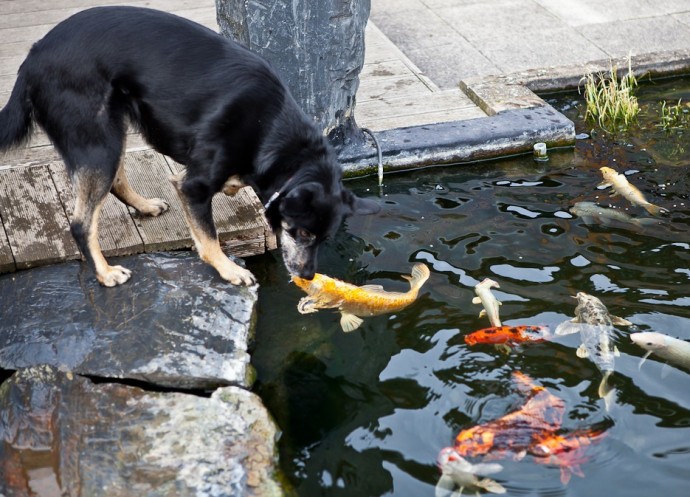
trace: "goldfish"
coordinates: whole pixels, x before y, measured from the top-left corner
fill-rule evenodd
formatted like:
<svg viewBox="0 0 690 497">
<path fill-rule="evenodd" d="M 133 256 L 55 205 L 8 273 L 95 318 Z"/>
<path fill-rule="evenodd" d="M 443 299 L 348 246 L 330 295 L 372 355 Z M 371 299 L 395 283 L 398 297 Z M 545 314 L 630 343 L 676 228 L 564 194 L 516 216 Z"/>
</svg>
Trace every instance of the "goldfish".
<svg viewBox="0 0 690 497">
<path fill-rule="evenodd" d="M 503 469 L 501 465 L 496 463 L 484 463 L 472 464 L 458 454 L 454 448 L 448 447 L 441 450 L 437 458 L 437 463 L 442 474 L 436 486 L 435 497 L 444 497 L 461 495 L 464 489 L 468 488 L 476 490 L 481 489 L 497 494 L 502 494 L 507 491 L 501 484 L 489 478 L 478 479 L 477 475 L 486 475 L 499 472 Z"/>
<path fill-rule="evenodd" d="M 663 214 L 668 214 L 668 210 L 648 202 L 642 193 L 634 185 L 630 184 L 625 176 L 608 167 L 601 167 L 600 170 L 603 176 L 603 180 L 599 187 L 612 187 L 613 191 L 612 196 L 619 194 L 634 205 L 641 206 L 650 214 L 654 216 L 659 216 Z"/>
<path fill-rule="evenodd" d="M 561 481 L 564 485 L 568 483 L 573 474 L 584 478 L 580 465 L 588 460 L 585 454 L 587 447 L 602 440 L 606 433 L 603 429 L 592 429 L 579 430 L 564 436 L 553 432 L 545 432 L 537 436 L 537 441 L 531 445 L 528 451 L 535 457 L 535 461 L 544 464 L 550 464 L 559 466 L 561 471 Z"/>
<path fill-rule="evenodd" d="M 500 344 L 513 345 L 526 342 L 541 342 L 546 340 L 550 335 L 549 328 L 545 326 L 527 325 L 519 326 L 505 326 L 484 328 L 471 333 L 465 336 L 465 342 L 469 345 L 474 345 L 479 343 L 486 344 Z"/>
<path fill-rule="evenodd" d="M 430 271 L 426 265 L 418 263 L 413 268 L 410 276 L 402 276 L 410 282 L 410 290 L 406 292 L 393 292 L 385 291 L 381 285 L 372 285 L 358 286 L 317 273 L 312 280 L 303 279 L 292 275 L 292 281 L 309 295 L 300 300 L 297 307 L 299 312 L 304 314 L 314 312 L 320 309 L 335 308 L 341 313 L 340 324 L 344 332 L 352 332 L 362 324 L 362 316 L 366 317 L 398 311 L 406 307 L 416 300 L 420 289 L 430 276 Z"/>
<path fill-rule="evenodd" d="M 666 360 L 690 372 L 690 342 L 674 338 L 658 332 L 641 332 L 639 333 L 632 333 L 630 336 L 632 342 L 648 351 L 640 361 L 640 367 L 649 355 L 653 353 Z"/>
<path fill-rule="evenodd" d="M 488 278 L 486 278 L 475 286 L 475 292 L 477 296 L 473 298 L 472 303 L 475 304 L 482 304 L 484 308 L 479 315 L 481 317 L 487 315 L 492 326 L 501 327 L 501 322 L 499 318 L 499 312 L 498 307 L 503 304 L 497 300 L 490 290 L 492 288 L 500 288 L 498 283 Z"/>
<path fill-rule="evenodd" d="M 618 350 L 612 343 L 613 325 L 630 326 L 631 322 L 619 317 L 611 315 L 606 307 L 599 299 L 584 292 L 578 292 L 575 297 L 578 301 L 575 311 L 575 316 L 572 320 L 559 324 L 555 331 L 555 335 L 566 335 L 580 331 L 582 343 L 577 350 L 577 356 L 581 358 L 590 357 L 599 370 L 604 374 L 599 386 L 598 393 L 600 398 L 604 398 L 608 409 L 613 391 L 608 384 L 608 380 L 614 369 L 614 357 L 620 355 Z"/>
<path fill-rule="evenodd" d="M 565 408 L 565 402 L 541 386 L 535 385 L 528 376 L 518 372 L 513 372 L 513 378 L 522 391 L 526 391 L 527 399 L 522 407 L 499 418 L 461 431 L 457 436 L 455 440 L 454 448 L 460 456 L 466 457 L 491 454 L 492 457 L 502 457 L 511 455 L 517 459 L 523 457 L 528 449 L 534 442 L 537 436 L 545 432 L 553 432 L 560 428 Z"/>
<path fill-rule="evenodd" d="M 598 219 L 600 223 L 605 224 L 612 220 L 639 226 L 655 224 L 659 221 L 651 218 L 635 218 L 618 209 L 602 207 L 592 202 L 577 202 L 568 210 L 573 214 L 583 219 L 586 223 L 591 224 L 593 219 Z"/>
</svg>

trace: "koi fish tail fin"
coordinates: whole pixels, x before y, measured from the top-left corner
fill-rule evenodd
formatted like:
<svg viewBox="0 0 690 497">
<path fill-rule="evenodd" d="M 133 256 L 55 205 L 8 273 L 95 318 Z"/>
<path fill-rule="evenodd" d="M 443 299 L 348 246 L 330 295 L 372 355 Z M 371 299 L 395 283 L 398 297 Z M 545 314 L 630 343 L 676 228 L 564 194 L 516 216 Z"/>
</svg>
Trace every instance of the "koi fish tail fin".
<svg viewBox="0 0 690 497">
<path fill-rule="evenodd" d="M 476 486 L 484 489 L 489 492 L 496 494 L 502 494 L 506 493 L 506 489 L 499 483 L 489 478 L 485 478 L 476 482 Z"/>
<path fill-rule="evenodd" d="M 610 371 L 606 371 L 600 383 L 598 390 L 599 397 L 603 399 L 606 407 L 606 411 L 610 411 L 610 408 L 613 403 L 615 390 L 609 383 L 609 378 L 613 372 Z"/>
<path fill-rule="evenodd" d="M 403 275 L 403 278 L 407 279 L 410 283 L 411 291 L 418 291 L 425 282 L 426 282 L 430 275 L 430 271 L 426 265 L 421 263 L 417 263 L 413 268 L 410 276 L 406 275 Z"/>
<path fill-rule="evenodd" d="M 560 479 L 562 484 L 567 485 L 571 479 L 572 475 L 576 475 L 582 478 L 585 476 L 582 470 L 579 465 L 573 465 L 571 466 L 561 466 L 560 471 Z"/>
<path fill-rule="evenodd" d="M 662 207 L 656 205 L 654 204 L 648 203 L 642 206 L 647 210 L 647 211 L 650 215 L 658 217 L 669 213 L 670 212 L 666 209 Z"/>
</svg>

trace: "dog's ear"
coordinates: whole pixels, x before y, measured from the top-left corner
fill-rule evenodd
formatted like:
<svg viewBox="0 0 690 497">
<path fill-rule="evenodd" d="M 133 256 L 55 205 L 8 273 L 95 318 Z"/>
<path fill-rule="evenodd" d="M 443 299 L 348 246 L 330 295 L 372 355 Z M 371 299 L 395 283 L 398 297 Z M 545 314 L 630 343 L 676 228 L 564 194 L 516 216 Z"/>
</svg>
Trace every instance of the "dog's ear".
<svg viewBox="0 0 690 497">
<path fill-rule="evenodd" d="M 379 203 L 373 200 L 361 198 L 354 195 L 351 191 L 344 189 L 342 192 L 343 203 L 348 207 L 350 211 L 348 214 L 365 215 L 375 214 L 379 212 L 381 207 Z"/>
<path fill-rule="evenodd" d="M 312 205 L 315 198 L 319 198 L 323 196 L 323 187 L 319 183 L 313 182 L 300 185 L 287 193 L 280 203 L 280 211 L 283 216 L 292 217 L 297 217 L 309 213 L 312 209 Z"/>
</svg>

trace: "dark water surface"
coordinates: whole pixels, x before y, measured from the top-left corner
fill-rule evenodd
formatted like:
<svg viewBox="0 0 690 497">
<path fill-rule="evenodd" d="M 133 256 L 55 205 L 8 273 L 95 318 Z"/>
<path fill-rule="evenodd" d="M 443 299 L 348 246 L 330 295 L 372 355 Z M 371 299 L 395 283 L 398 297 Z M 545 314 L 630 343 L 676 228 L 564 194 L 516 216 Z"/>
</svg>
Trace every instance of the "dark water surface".
<svg viewBox="0 0 690 497">
<path fill-rule="evenodd" d="M 320 272 L 358 284 L 380 284 L 390 290 L 406 290 L 403 278 L 417 261 L 428 263 L 432 274 L 415 303 L 397 314 L 366 318 L 361 328 L 347 335 L 340 330 L 338 314 L 329 310 L 302 316 L 295 308 L 303 293 L 290 283 L 282 266 L 272 255 L 249 262 L 261 282 L 257 340 L 253 360 L 258 372 L 257 389 L 284 432 L 281 442 L 282 465 L 301 496 L 432 496 L 440 474 L 434 462 L 440 449 L 450 445 L 460 430 L 501 417 L 523 403 L 511 379 L 511 371 L 522 371 L 566 402 L 564 430 L 604 427 L 608 435 L 598 444 L 589 447 L 582 473 L 563 486 L 558 467 L 540 464 L 530 454 L 518 461 L 500 460 L 505 469 L 495 477 L 508 489 L 508 495 L 645 496 L 685 497 L 690 494 L 690 374 L 651 359 L 638 369 L 643 352 L 627 338 L 631 330 L 618 327 L 614 337 L 620 352 L 611 381 L 617 392 L 609 412 L 596 392 L 602 375 L 590 360 L 577 358 L 578 334 L 524 346 L 507 356 L 488 345 L 466 346 L 463 336 L 490 324 L 478 316 L 481 306 L 472 304 L 473 287 L 486 276 L 500 282 L 501 317 L 506 324 L 556 325 L 573 317 L 575 292 L 584 291 L 600 298 L 612 313 L 634 322 L 633 331 L 657 331 L 690 341 L 690 128 L 666 132 L 656 126 L 661 100 L 690 102 L 690 79 L 651 84 L 640 90 L 643 111 L 636 129 L 613 136 L 599 132 L 577 142 L 576 148 L 550 152 L 550 161 L 538 164 L 529 156 L 479 164 L 435 168 L 386 176 L 380 215 L 352 219 L 321 252 Z M 576 201 L 591 201 L 623 208 L 630 216 L 647 217 L 646 211 L 598 189 L 601 165 L 623 172 L 650 200 L 670 210 L 670 215 L 650 225 L 586 223 L 567 211 Z M 577 94 L 552 100 L 576 122 L 577 132 L 591 134 L 592 125 L 582 124 Z M 376 180 L 370 178 L 347 182 L 359 195 L 378 197 Z"/>
</svg>

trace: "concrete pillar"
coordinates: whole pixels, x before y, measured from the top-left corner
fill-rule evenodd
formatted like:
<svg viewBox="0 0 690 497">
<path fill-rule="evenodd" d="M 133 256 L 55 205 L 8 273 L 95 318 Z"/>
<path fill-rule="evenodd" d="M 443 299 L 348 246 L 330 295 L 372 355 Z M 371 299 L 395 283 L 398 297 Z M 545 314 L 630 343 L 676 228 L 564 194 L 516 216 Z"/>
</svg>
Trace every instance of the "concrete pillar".
<svg viewBox="0 0 690 497">
<path fill-rule="evenodd" d="M 371 0 L 216 0 L 217 17 L 221 32 L 224 36 L 237 40 L 269 61 L 276 70 L 306 114 L 314 119 L 337 147 L 359 144 L 364 139 L 354 120 L 355 95 L 359 84 L 359 74 L 364 62 L 364 30 L 370 11 Z"/>
</svg>

